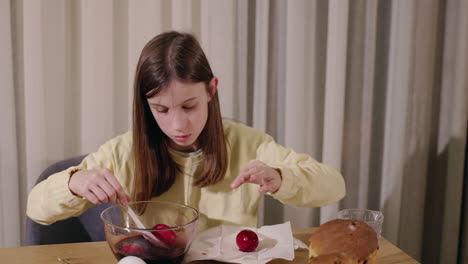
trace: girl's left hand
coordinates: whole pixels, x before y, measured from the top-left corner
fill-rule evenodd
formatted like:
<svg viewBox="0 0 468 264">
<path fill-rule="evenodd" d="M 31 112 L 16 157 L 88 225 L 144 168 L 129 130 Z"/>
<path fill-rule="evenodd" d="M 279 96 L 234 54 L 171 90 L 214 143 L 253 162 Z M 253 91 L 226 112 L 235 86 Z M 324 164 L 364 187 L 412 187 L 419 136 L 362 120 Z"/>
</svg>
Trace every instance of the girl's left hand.
<svg viewBox="0 0 468 264">
<path fill-rule="evenodd" d="M 273 193 L 277 191 L 281 185 L 282 181 L 282 178 L 279 170 L 273 168 L 258 160 L 252 160 L 246 167 L 242 169 L 240 173 L 236 178 L 230 185 L 231 189 L 236 189 L 241 185 L 245 183 L 252 183 L 260 185 L 259 192 L 264 193 L 268 192 Z"/>
</svg>

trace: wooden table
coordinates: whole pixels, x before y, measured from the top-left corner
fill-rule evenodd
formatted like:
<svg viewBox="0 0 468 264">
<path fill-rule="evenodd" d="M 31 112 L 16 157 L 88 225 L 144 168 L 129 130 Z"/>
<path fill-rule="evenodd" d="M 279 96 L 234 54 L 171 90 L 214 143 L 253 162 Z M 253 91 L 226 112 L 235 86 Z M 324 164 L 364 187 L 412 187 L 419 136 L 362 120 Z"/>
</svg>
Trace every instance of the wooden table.
<svg viewBox="0 0 468 264">
<path fill-rule="evenodd" d="M 88 243 L 80 243 L 51 245 L 33 246 L 6 248 L 0 248 L 0 262 L 11 264 L 26 264 L 30 263 L 39 264 L 60 264 L 57 257 L 67 260 L 71 264 L 116 264 L 117 262 L 106 242 L 92 242 Z M 388 241 L 382 238 L 380 241 L 380 248 L 378 252 L 378 264 L 415 264 L 419 263 Z M 294 261 L 276 260 L 270 262 L 270 264 L 284 264 L 291 263 L 306 264 L 308 257 L 308 250 L 296 250 Z M 295 229 L 294 236 L 307 244 L 313 229 Z M 197 263 L 219 263 L 212 261 L 198 261 Z"/>
</svg>

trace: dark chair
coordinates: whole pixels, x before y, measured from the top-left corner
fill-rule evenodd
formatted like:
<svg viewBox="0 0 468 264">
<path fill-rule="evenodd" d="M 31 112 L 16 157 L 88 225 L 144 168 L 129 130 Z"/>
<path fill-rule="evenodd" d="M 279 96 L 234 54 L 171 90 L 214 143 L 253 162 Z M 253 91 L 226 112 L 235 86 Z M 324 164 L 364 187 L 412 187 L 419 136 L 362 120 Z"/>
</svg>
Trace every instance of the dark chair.
<svg viewBox="0 0 468 264">
<path fill-rule="evenodd" d="M 26 245 L 60 244 L 63 243 L 88 242 L 95 241 L 105 241 L 105 237 L 102 223 L 100 219 L 100 213 L 106 208 L 113 204 L 106 203 L 92 207 L 79 216 L 59 221 L 56 222 L 50 225 L 42 225 L 32 221 L 28 216 L 26 220 Z M 72 158 L 57 162 L 44 170 L 37 180 L 36 184 L 46 179 L 51 175 L 57 172 L 62 171 L 70 167 L 80 164 L 83 159 L 86 155 Z"/>
</svg>

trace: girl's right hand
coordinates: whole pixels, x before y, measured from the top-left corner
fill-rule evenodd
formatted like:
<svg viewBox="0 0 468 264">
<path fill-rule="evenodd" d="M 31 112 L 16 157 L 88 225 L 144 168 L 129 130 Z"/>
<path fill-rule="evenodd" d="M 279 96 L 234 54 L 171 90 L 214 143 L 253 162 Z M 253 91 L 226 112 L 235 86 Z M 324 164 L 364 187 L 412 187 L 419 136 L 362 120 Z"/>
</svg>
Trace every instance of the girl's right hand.
<svg viewBox="0 0 468 264">
<path fill-rule="evenodd" d="M 126 206 L 131 199 L 125 192 L 116 178 L 110 170 L 106 169 L 96 169 L 92 170 L 79 170 L 72 175 L 69 181 L 68 187 L 72 193 L 81 196 L 94 204 L 107 203 L 119 203 Z"/>
</svg>

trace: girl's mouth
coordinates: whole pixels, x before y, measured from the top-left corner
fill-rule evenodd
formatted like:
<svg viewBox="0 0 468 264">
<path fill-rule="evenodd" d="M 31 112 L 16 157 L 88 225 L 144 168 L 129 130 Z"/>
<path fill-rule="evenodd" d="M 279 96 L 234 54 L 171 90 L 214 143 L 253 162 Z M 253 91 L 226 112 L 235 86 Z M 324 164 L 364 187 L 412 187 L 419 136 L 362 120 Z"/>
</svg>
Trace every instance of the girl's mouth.
<svg viewBox="0 0 468 264">
<path fill-rule="evenodd" d="M 176 136 L 174 137 L 176 141 L 181 142 L 179 143 L 183 143 L 185 142 L 189 139 L 190 135 L 186 135 L 182 136 Z"/>
</svg>

